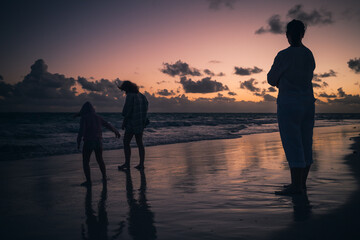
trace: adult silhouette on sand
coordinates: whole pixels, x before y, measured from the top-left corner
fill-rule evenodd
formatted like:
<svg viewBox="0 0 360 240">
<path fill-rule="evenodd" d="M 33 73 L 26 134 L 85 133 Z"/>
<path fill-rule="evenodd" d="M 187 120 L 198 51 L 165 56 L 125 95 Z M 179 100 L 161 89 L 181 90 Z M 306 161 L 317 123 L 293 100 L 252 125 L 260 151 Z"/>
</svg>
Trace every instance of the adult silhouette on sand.
<svg viewBox="0 0 360 240">
<path fill-rule="evenodd" d="M 285 185 L 283 190 L 275 192 L 275 194 L 282 195 L 302 194 L 306 189 L 306 182 L 311 164 L 313 163 L 312 154 L 312 140 L 314 123 L 315 103 L 312 84 L 313 72 L 315 68 L 315 61 L 312 52 L 301 43 L 305 33 L 305 26 L 303 22 L 294 19 L 287 24 L 287 29 L 286 34 L 290 47 L 283 50 L 278 53 L 270 70 L 267 76 L 268 83 L 279 88 L 277 103 L 277 114 L 280 134 L 286 157 L 290 167 L 291 181 L 291 185 Z"/>
<path fill-rule="evenodd" d="M 122 113 L 124 117 L 122 127 L 125 131 L 124 137 L 123 141 L 124 145 L 125 163 L 117 168 L 120 170 L 124 170 L 129 169 L 130 165 L 131 151 L 130 142 L 135 134 L 135 137 L 139 152 L 140 162 L 135 168 L 139 169 L 144 169 L 145 151 L 143 140 L 143 133 L 144 129 L 148 123 L 147 113 L 148 109 L 148 102 L 145 96 L 139 92 L 139 88 L 136 84 L 129 81 L 124 81 L 118 88 L 126 93 L 126 98 Z"/>
</svg>

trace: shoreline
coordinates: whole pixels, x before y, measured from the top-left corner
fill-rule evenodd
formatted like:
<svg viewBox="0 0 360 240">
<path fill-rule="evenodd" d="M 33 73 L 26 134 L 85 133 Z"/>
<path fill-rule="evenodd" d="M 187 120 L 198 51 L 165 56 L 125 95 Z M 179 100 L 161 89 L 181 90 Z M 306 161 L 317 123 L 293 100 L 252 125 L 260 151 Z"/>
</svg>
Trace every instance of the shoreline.
<svg viewBox="0 0 360 240">
<path fill-rule="evenodd" d="M 111 236 L 121 223 L 124 227 L 121 233 L 123 239 L 133 239 L 132 230 L 145 226 L 156 231 L 157 239 L 283 239 L 289 239 L 290 234 L 302 236 L 307 233 L 312 234 L 319 229 L 308 225 L 313 224 L 327 229 L 328 224 L 318 225 L 326 215 L 337 220 L 337 215 L 344 214 L 343 225 L 346 225 L 348 213 L 344 213 L 344 204 L 350 201 L 353 207 L 360 198 L 353 195 L 360 190 L 360 170 L 354 172 L 344 161 L 344 157 L 351 153 L 348 148 L 352 143 L 349 138 L 360 132 L 360 125 L 352 126 L 339 126 L 315 129 L 314 150 L 317 162 L 311 170 L 308 194 L 313 209 L 299 222 L 295 215 L 294 203 L 290 197 L 278 197 L 273 192 L 289 181 L 288 169 L 278 133 L 265 133 L 249 135 L 236 139 L 212 140 L 148 147 L 144 173 L 133 168 L 138 162 L 138 153 L 134 148 L 131 166 L 131 174 L 119 171 L 116 167 L 124 161 L 123 150 L 113 150 L 103 151 L 109 179 L 106 189 L 101 182 L 101 175 L 93 155 L 90 162 L 93 185 L 91 191 L 79 186 L 84 177 L 82 171 L 81 154 L 62 155 L 42 158 L 0 162 L 0 177 L 4 184 L 0 188 L 4 198 L 0 199 L 2 218 L 0 222 L 4 227 L 0 232 L 11 239 L 35 238 L 39 239 L 80 239 L 80 230 L 89 236 L 95 231 Z M 105 224 L 107 228 L 98 228 L 96 224 L 90 224 L 94 216 L 100 218 L 100 212 L 106 213 L 107 221 L 98 224 Z M 139 220 L 133 213 L 140 211 Z M 338 227 L 330 225 L 335 231 Z M 324 235 L 320 231 L 317 237 Z"/>
<path fill-rule="evenodd" d="M 178 144 L 194 143 L 198 142 L 207 141 L 226 140 L 239 139 L 244 137 L 245 136 L 256 135 L 261 134 L 278 133 L 278 129 L 277 130 L 265 132 L 258 132 L 245 134 L 231 138 L 228 137 L 224 138 L 213 138 L 197 140 L 184 141 L 168 143 L 162 143 L 151 145 L 153 144 L 146 144 L 146 137 L 144 140 L 144 144 L 146 148 L 152 147 L 163 146 Z M 76 154 L 81 154 L 81 152 L 82 144 L 80 150 L 68 153 L 49 155 L 40 156 L 32 157 L 27 157 L 8 160 L 0 160 L 0 162 L 14 161 L 31 160 L 56 157 L 65 156 Z M 314 126 L 314 129 L 341 126 L 359 126 L 360 123 L 348 123 L 350 124 L 330 125 Z M 115 148 L 105 149 L 102 151 L 112 151 L 123 150 L 122 144 L 119 148 Z M 133 138 L 131 145 L 131 149 L 136 148 L 136 144 Z M 120 140 L 122 138 L 124 133 L 122 131 L 121 134 Z M 74 142 L 74 150 L 76 147 L 76 142 Z M 148 137 L 152 137 L 150 132 Z M 106 145 L 103 142 L 103 146 Z"/>
</svg>

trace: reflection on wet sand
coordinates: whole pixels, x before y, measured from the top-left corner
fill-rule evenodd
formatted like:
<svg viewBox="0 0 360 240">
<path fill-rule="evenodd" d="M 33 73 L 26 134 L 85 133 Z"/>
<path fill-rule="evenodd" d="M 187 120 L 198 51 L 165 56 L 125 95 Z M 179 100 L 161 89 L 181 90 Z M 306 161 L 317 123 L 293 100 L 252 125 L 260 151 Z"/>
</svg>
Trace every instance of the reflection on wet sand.
<svg viewBox="0 0 360 240">
<path fill-rule="evenodd" d="M 305 194 L 301 195 L 291 195 L 293 207 L 294 212 L 293 213 L 294 221 L 296 222 L 300 221 L 304 221 L 310 218 L 311 216 L 312 211 L 312 207 L 308 198 L 308 196 L 306 192 Z"/>
<path fill-rule="evenodd" d="M 157 238 L 155 225 L 154 224 L 154 213 L 150 209 L 146 196 L 146 178 L 144 170 L 140 170 L 140 185 L 138 199 L 135 199 L 134 194 L 132 179 L 130 169 L 125 171 L 126 177 L 126 188 L 127 202 L 129 207 L 128 218 L 127 216 L 128 224 L 128 230 L 133 239 L 137 240 L 140 239 L 144 240 Z"/>
<path fill-rule="evenodd" d="M 87 187 L 85 202 L 86 230 L 84 224 L 82 224 L 82 238 L 85 239 L 100 239 L 98 240 L 108 239 L 108 227 L 109 223 L 106 209 L 107 191 L 107 184 L 108 183 L 104 182 L 102 190 L 100 199 L 98 203 L 98 216 L 95 215 L 95 212 L 92 207 L 92 187 L 90 186 Z"/>
</svg>

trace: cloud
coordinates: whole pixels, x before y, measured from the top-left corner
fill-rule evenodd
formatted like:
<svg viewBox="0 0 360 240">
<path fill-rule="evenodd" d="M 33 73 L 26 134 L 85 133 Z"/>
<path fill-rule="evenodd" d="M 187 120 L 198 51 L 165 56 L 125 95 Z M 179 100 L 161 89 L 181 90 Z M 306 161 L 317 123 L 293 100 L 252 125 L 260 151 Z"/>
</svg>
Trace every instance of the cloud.
<svg viewBox="0 0 360 240">
<path fill-rule="evenodd" d="M 85 78 L 81 77 L 78 77 L 77 81 L 82 87 L 85 90 L 93 91 L 98 92 L 103 92 L 104 90 L 111 89 L 114 87 L 114 82 L 104 79 L 99 80 L 101 81 L 96 80 L 95 82 L 89 81 Z M 118 81 L 117 84 L 120 85 L 122 81 Z"/>
<path fill-rule="evenodd" d="M 203 97 L 191 100 L 184 94 L 176 96 L 170 97 L 166 97 L 158 96 L 145 92 L 144 94 L 147 98 L 149 102 L 149 111 L 154 112 L 221 112 L 276 112 L 276 105 L 272 102 L 267 102 L 239 101 L 235 101 L 235 99 L 226 97 L 220 94 L 213 98 L 203 98 Z"/>
<path fill-rule="evenodd" d="M 255 66 L 253 67 L 255 68 L 250 68 L 236 67 L 235 65 L 234 70 L 235 68 L 235 74 L 243 76 L 254 74 L 256 74 L 262 72 L 263 70 Z"/>
<path fill-rule="evenodd" d="M 269 94 L 264 94 L 263 99 L 264 97 L 264 101 L 269 102 L 277 101 L 276 100 L 276 98 Z"/>
<path fill-rule="evenodd" d="M 286 25 L 289 20 L 296 19 L 303 21 L 307 26 L 313 26 L 333 24 L 334 22 L 332 12 L 324 9 L 319 10 L 315 9 L 310 12 L 306 12 L 303 10 L 303 6 L 299 4 L 300 5 L 296 5 L 289 10 L 286 16 L 287 21 L 282 21 L 280 15 L 276 14 L 270 17 L 267 22 L 267 25 L 262 27 L 255 31 L 255 34 L 273 33 L 274 34 L 282 34 L 286 32 Z"/>
<path fill-rule="evenodd" d="M 337 91 L 338 89 L 338 96 L 341 97 L 346 97 L 346 93 L 344 92 L 342 88 L 338 88 Z"/>
<path fill-rule="evenodd" d="M 315 77 L 317 78 L 321 78 L 336 77 L 337 75 L 337 74 L 334 70 L 330 69 L 329 72 L 327 72 L 320 74 L 314 74 L 314 79 Z"/>
<path fill-rule="evenodd" d="M 312 83 L 313 88 L 321 88 L 322 86 L 320 84 L 316 83 Z"/>
<path fill-rule="evenodd" d="M 166 83 L 170 82 L 168 81 L 162 80 L 164 81 L 155 82 L 159 85 L 165 83 Z"/>
<path fill-rule="evenodd" d="M 218 60 L 217 60 L 210 60 L 209 63 L 217 64 L 222 62 Z"/>
<path fill-rule="evenodd" d="M 270 92 L 277 92 L 277 89 L 274 87 L 269 87 L 267 91 Z"/>
<path fill-rule="evenodd" d="M 339 97 L 340 98 L 328 99 L 328 103 L 332 104 L 336 104 L 341 106 L 344 108 L 351 106 L 355 106 L 356 108 L 356 112 L 359 112 L 360 102 L 360 96 L 358 93 L 357 95 L 347 94 L 344 92 L 342 88 L 338 88 L 338 94 L 337 94 Z"/>
<path fill-rule="evenodd" d="M 97 81 L 92 85 L 87 79 L 79 77 L 77 81 L 73 78 L 68 78 L 61 74 L 47 72 L 48 67 L 42 59 L 38 59 L 31 67 L 30 73 L 25 76 L 23 80 L 15 84 L 7 84 L 1 81 L 0 104 L 2 111 L 78 111 L 83 103 L 90 100 L 96 106 L 102 106 L 106 109 L 115 104 L 120 98 L 123 101 L 122 93 L 116 87 L 115 82 L 119 82 L 119 79 L 112 81 L 104 79 Z M 79 95 L 77 88 L 82 92 Z"/>
<path fill-rule="evenodd" d="M 261 89 L 254 86 L 257 84 L 257 83 L 254 78 L 252 78 L 248 80 L 241 82 L 240 80 L 240 88 L 242 89 L 246 89 L 252 92 L 259 92 L 260 90 Z"/>
<path fill-rule="evenodd" d="M 331 12 L 327 10 L 323 9 L 319 10 L 315 9 L 308 13 L 303 10 L 303 6 L 299 4 L 300 5 L 295 5 L 294 7 L 289 10 L 287 15 L 289 18 L 296 19 L 303 21 L 306 25 L 312 26 L 319 25 L 325 25 L 334 23 L 333 17 Z"/>
<path fill-rule="evenodd" d="M 319 97 L 330 98 L 336 98 L 337 97 L 336 94 L 332 93 L 333 94 L 328 94 L 324 92 L 323 92 L 318 95 Z"/>
<path fill-rule="evenodd" d="M 232 96 L 236 96 L 237 94 L 237 93 L 229 91 L 228 94 L 228 95 Z"/>
<path fill-rule="evenodd" d="M 213 76 L 215 75 L 211 70 L 207 69 L 205 69 L 204 72 L 206 75 Z"/>
<path fill-rule="evenodd" d="M 209 4 L 209 8 L 213 10 L 218 10 L 222 7 L 220 6 L 224 6 L 230 9 L 232 9 L 234 8 L 234 4 L 239 0 L 207 0 Z"/>
<path fill-rule="evenodd" d="M 277 14 L 272 16 L 268 19 L 267 25 L 266 27 L 262 27 L 255 31 L 255 34 L 260 34 L 267 33 L 280 34 L 285 33 L 285 25 L 286 23 L 281 21 L 280 17 L 281 16 Z"/>
<path fill-rule="evenodd" d="M 161 89 L 163 90 L 158 90 L 157 93 L 158 95 L 165 96 L 169 96 L 176 95 L 174 91 L 172 90 L 170 91 L 166 89 Z"/>
<path fill-rule="evenodd" d="M 212 99 L 212 101 L 219 102 L 234 102 L 235 100 L 235 98 L 225 97 L 223 94 L 219 93 L 218 94 L 218 95 Z"/>
<path fill-rule="evenodd" d="M 353 58 L 355 59 L 350 59 L 347 63 L 349 68 L 353 70 L 356 73 L 360 73 L 360 58 L 356 59 L 358 58 Z"/>
<path fill-rule="evenodd" d="M 220 72 L 220 73 L 216 75 L 220 77 L 225 76 L 225 73 L 221 72 Z"/>
<path fill-rule="evenodd" d="M 0 81 L 3 81 L 4 80 L 2 75 L 0 75 Z"/>
<path fill-rule="evenodd" d="M 178 60 L 175 64 L 163 63 L 163 69 L 160 70 L 160 71 L 173 77 L 176 76 L 184 76 L 188 75 L 195 76 L 201 76 L 201 74 L 199 70 L 195 68 L 191 68 L 187 63 L 183 62 L 180 60 Z"/>
<path fill-rule="evenodd" d="M 194 81 L 185 77 L 181 77 L 180 83 L 181 83 L 186 93 L 209 93 L 222 91 L 227 90 L 229 90 L 227 86 L 222 84 L 221 82 L 217 82 L 216 80 L 211 80 L 211 77 L 207 77 L 202 79 L 198 81 Z"/>
</svg>

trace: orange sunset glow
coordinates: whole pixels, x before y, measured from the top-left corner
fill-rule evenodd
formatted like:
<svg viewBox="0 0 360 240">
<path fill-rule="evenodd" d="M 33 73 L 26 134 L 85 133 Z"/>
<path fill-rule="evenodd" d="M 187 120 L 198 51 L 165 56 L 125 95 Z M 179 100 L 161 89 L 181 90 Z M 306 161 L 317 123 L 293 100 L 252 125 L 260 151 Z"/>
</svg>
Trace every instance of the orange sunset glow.
<svg viewBox="0 0 360 240">
<path fill-rule="evenodd" d="M 0 67 L 2 94 L 0 99 L 3 111 L 24 110 L 20 102 L 32 97 L 23 95 L 17 97 L 10 90 L 23 80 L 36 60 L 43 59 L 47 73 L 59 74 L 77 81 L 78 77 L 86 78 L 90 83 L 105 79 L 109 81 L 120 80 L 131 80 L 141 86 L 141 91 L 153 96 L 158 105 L 150 105 L 150 111 L 174 111 L 161 102 L 170 99 L 186 98 L 191 103 L 204 101 L 206 111 L 255 112 L 274 112 L 277 91 L 268 91 L 269 86 L 266 80 L 266 75 L 270 68 L 277 53 L 289 46 L 283 30 L 286 23 L 293 18 L 302 19 L 308 26 L 303 42 L 313 52 L 316 62 L 314 88 L 319 112 L 358 112 L 360 104 L 359 46 L 360 32 L 358 25 L 360 21 L 359 6 L 358 1 L 301 1 L 280 1 L 273 3 L 266 1 L 155 1 L 115 1 L 111 3 L 100 3 L 93 1 L 85 4 L 80 1 L 73 3 L 45 3 L 40 7 L 27 2 L 19 9 L 15 4 L 7 6 L 1 25 L 6 33 L 2 39 L 1 49 L 2 55 Z M 203 78 L 209 78 L 209 84 L 220 83 L 223 88 L 207 91 L 187 91 L 179 79 L 183 76 L 199 85 Z M 196 75 L 170 75 L 163 72 L 165 64 L 172 65 L 179 61 L 200 73 Z M 236 67 L 244 69 L 258 68 L 262 71 L 243 75 L 236 74 Z M 76 87 L 75 96 L 88 91 L 75 82 L 72 87 Z M 203 105 L 195 106 L 183 109 L 183 111 L 204 111 Z M 102 107 L 104 111 L 118 111 L 103 103 L 93 103 Z M 252 79 L 253 91 L 241 84 Z M 44 106 L 37 111 L 57 110 L 55 106 Z M 182 111 L 181 105 L 175 111 Z M 224 107 L 219 108 L 218 100 Z M 119 92 L 120 103 L 122 98 Z"/>
</svg>

